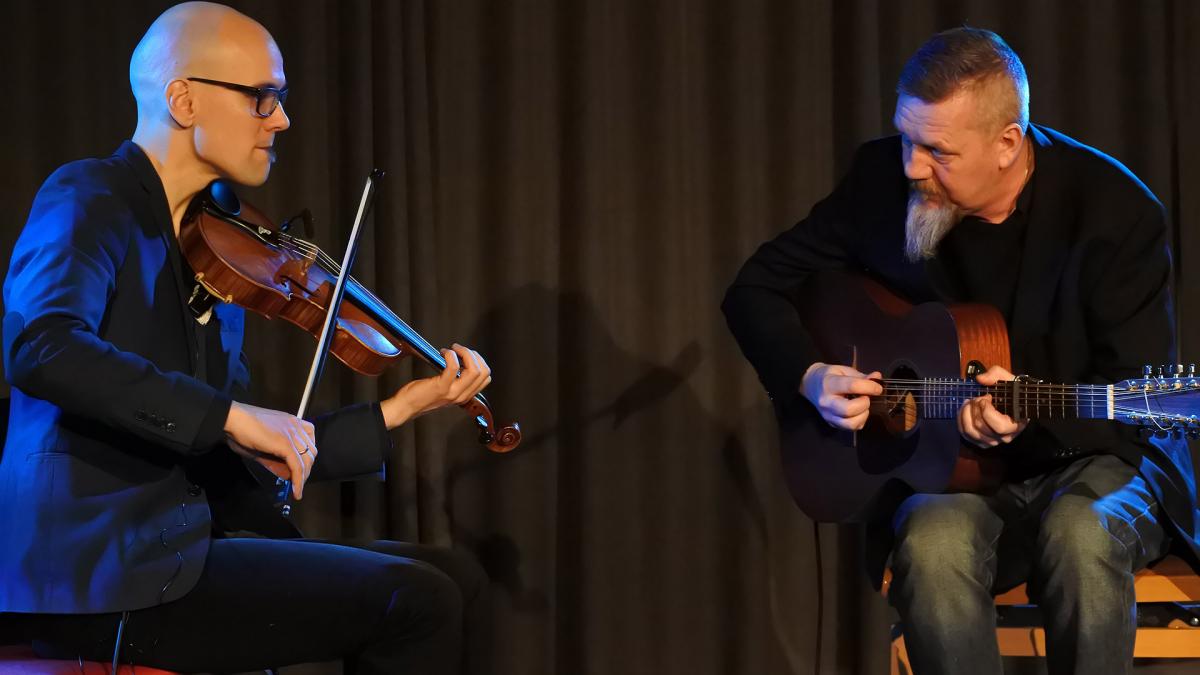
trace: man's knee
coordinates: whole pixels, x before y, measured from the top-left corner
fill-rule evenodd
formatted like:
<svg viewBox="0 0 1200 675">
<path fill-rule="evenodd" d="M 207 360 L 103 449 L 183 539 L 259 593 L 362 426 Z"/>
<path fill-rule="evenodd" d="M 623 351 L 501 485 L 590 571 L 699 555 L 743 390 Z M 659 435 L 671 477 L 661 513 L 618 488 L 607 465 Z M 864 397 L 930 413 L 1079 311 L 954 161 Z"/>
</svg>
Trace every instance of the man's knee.
<svg viewBox="0 0 1200 675">
<path fill-rule="evenodd" d="M 1083 569 L 1094 565 L 1115 566 L 1122 570 L 1132 571 L 1136 549 L 1139 545 L 1137 532 L 1125 518 L 1109 509 L 1100 501 L 1079 495 L 1065 494 L 1058 497 L 1044 514 L 1038 535 L 1039 563 L 1044 567 L 1067 566 L 1074 569 Z"/>
<path fill-rule="evenodd" d="M 490 582 L 489 576 L 473 554 L 466 550 L 459 548 L 446 548 L 434 551 L 427 560 L 451 578 L 457 585 L 461 592 L 465 604 L 470 604 L 485 594 Z"/>
<path fill-rule="evenodd" d="M 433 566 L 448 576 L 458 585 L 464 602 L 469 605 L 485 595 L 491 579 L 474 554 L 465 548 L 418 545 L 387 540 L 379 540 L 363 546 L 369 550 L 407 559 L 420 561 Z"/>
<path fill-rule="evenodd" d="M 429 628 L 461 625 L 463 598 L 459 588 L 453 579 L 433 566 L 420 561 L 404 559 L 396 559 L 384 563 L 375 581 L 376 591 L 389 593 L 390 597 L 386 612 L 390 621 L 409 626 L 425 626 Z"/>
<path fill-rule="evenodd" d="M 978 577 L 984 569 L 986 562 L 993 554 L 994 541 L 981 525 L 986 509 L 977 496 L 964 494 L 936 495 L 917 494 L 907 499 L 900 507 L 893 522 L 895 537 L 892 566 L 909 574 L 932 573 L 941 575 L 952 571 Z"/>
</svg>

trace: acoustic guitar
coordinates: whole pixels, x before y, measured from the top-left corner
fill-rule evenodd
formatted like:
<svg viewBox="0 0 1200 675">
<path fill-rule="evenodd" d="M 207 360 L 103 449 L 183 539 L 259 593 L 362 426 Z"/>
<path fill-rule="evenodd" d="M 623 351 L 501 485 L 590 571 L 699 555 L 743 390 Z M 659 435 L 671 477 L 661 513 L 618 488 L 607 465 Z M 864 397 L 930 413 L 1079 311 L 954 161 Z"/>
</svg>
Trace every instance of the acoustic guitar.
<svg viewBox="0 0 1200 675">
<path fill-rule="evenodd" d="M 785 477 L 794 500 L 811 519 L 824 522 L 861 522 L 888 515 L 901 500 L 913 492 L 990 491 L 1004 474 L 1003 454 L 966 445 L 957 430 L 957 412 L 966 401 L 990 393 L 997 409 L 1015 419 L 1082 419 L 1109 420 L 1164 432 L 1181 431 L 1194 435 L 1200 430 L 1200 384 L 1193 364 L 1185 374 L 1181 365 L 1153 374 L 1147 365 L 1142 377 L 1111 384 L 1054 384 L 1023 378 L 983 387 L 973 379 L 991 364 L 1011 369 L 1008 338 L 1003 318 L 995 308 L 978 304 L 909 303 L 873 280 L 845 272 L 814 273 L 802 288 L 801 318 L 827 363 L 850 365 L 863 372 L 881 371 L 884 394 L 871 399 L 868 423 L 857 433 L 836 429 L 826 423 L 806 400 L 780 415 L 781 449 Z"/>
</svg>

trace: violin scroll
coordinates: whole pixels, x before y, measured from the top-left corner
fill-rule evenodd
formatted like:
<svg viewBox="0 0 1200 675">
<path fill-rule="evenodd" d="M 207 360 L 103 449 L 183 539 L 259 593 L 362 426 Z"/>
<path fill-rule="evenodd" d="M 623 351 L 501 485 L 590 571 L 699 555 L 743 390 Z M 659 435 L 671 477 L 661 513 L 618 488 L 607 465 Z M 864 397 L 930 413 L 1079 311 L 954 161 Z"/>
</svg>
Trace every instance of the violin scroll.
<svg viewBox="0 0 1200 675">
<path fill-rule="evenodd" d="M 479 442 L 492 452 L 501 453 L 507 453 L 514 449 L 520 444 L 522 437 L 519 423 L 513 422 L 497 428 L 492 410 L 483 394 L 478 394 L 462 406 L 469 413 L 475 416 L 476 422 L 480 428 Z"/>
</svg>

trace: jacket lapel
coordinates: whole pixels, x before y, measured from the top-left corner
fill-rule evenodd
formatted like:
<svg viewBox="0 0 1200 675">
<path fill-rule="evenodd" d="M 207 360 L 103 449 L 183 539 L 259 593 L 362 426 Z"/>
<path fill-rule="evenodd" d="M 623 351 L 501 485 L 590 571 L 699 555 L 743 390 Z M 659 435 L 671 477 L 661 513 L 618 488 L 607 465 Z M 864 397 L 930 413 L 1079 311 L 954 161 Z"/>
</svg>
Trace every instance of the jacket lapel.
<svg viewBox="0 0 1200 675">
<path fill-rule="evenodd" d="M 187 305 L 189 288 L 185 288 L 182 282 L 183 272 L 180 249 L 175 235 L 169 206 L 161 180 L 153 166 L 140 147 L 131 141 L 125 141 L 118 150 L 117 154 L 130 164 L 149 197 L 149 202 L 159 234 L 168 253 L 167 258 L 171 266 L 171 276 L 177 292 L 178 308 L 182 331 L 186 335 L 189 354 L 189 361 L 192 365 L 194 376 L 204 380 L 205 373 L 196 372 L 199 362 L 199 347 L 193 319 Z"/>
<path fill-rule="evenodd" d="M 1033 176 L 1033 200 L 1038 204 L 1031 211 L 1024 242 L 1010 329 L 1010 344 L 1014 355 L 1020 352 L 1019 346 L 1047 331 L 1056 291 L 1055 284 L 1069 252 L 1067 237 L 1069 216 L 1062 198 L 1062 168 L 1054 141 L 1038 127 L 1030 125 L 1029 139 L 1034 143 L 1035 165 Z"/>
</svg>

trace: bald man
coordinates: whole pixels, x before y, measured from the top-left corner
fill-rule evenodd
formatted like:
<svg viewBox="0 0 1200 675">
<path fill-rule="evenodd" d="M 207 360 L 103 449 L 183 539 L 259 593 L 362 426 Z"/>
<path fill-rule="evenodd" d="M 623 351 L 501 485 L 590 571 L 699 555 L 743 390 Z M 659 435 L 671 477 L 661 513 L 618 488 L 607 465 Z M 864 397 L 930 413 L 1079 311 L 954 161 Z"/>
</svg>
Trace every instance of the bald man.
<svg viewBox="0 0 1200 675">
<path fill-rule="evenodd" d="M 252 479 L 243 462 L 258 461 L 291 478 L 297 500 L 309 479 L 345 477 L 378 471 L 390 443 L 387 431 L 422 413 L 464 402 L 490 383 L 490 370 L 478 353 L 458 345 L 443 352 L 449 365 L 442 374 L 410 383 L 382 402 L 353 406 L 311 422 L 245 403 L 249 375 L 241 352 L 243 315 L 239 307 L 219 303 L 211 316 L 195 316 L 187 304 L 196 282 L 177 246 L 181 222 L 194 197 L 217 178 L 247 185 L 263 184 L 274 160 L 274 137 L 290 126 L 284 106 L 288 89 L 280 52 L 268 31 L 248 17 L 221 5 L 193 2 L 170 8 L 151 25 L 131 58 L 130 79 L 139 114 L 135 134 L 110 157 L 73 162 L 57 170 L 42 186 L 14 252 L 4 288 L 4 365 L 13 388 L 8 439 L 0 464 L 0 611 L 22 613 L 41 655 L 106 661 L 119 645 L 121 660 L 183 671 L 237 671 L 343 658 L 353 673 L 451 674 L 459 668 L 464 623 L 477 624 L 486 577 L 470 558 L 448 551 L 387 541 L 356 547 L 303 540 Z M 242 530 L 291 540 L 226 537 Z"/>
</svg>

